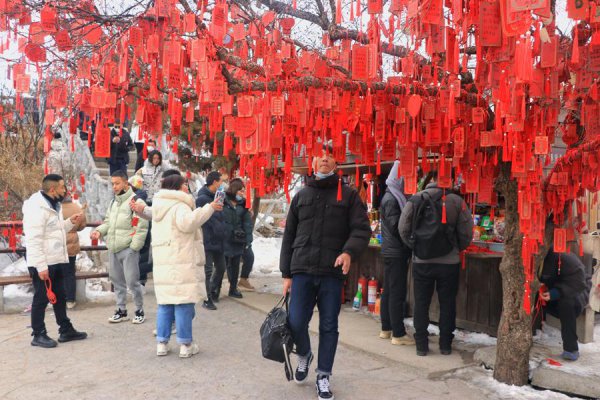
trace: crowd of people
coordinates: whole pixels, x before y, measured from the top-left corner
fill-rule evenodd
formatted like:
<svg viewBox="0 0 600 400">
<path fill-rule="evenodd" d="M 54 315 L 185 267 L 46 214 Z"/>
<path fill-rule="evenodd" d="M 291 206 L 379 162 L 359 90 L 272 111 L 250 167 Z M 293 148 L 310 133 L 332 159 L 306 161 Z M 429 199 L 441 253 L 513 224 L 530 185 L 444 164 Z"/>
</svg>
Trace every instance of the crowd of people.
<svg viewBox="0 0 600 400">
<path fill-rule="evenodd" d="M 156 328 L 157 356 L 168 355 L 170 335 L 176 334 L 180 357 L 187 358 L 199 352 L 192 331 L 192 322 L 201 293 L 196 271 L 204 271 L 206 296 L 201 306 L 216 311 L 225 273 L 229 281 L 229 297 L 243 298 L 239 288 L 253 290 L 248 278 L 253 264 L 251 211 L 246 208 L 245 185 L 241 178 L 230 179 L 217 171 L 208 172 L 205 185 L 192 195 L 189 174 L 164 167 L 161 153 L 152 148 L 145 163 L 130 179 L 121 167 L 110 174 L 114 198 L 109 205 L 103 223 L 91 233 L 91 239 L 105 241 L 109 255 L 109 276 L 116 295 L 116 310 L 108 320 L 112 324 L 128 320 L 127 291 L 132 291 L 135 308 L 132 323 L 140 324 L 145 322 L 143 286 L 148 272 L 152 271 L 157 304 Z M 472 241 L 473 221 L 471 213 L 459 192 L 438 187 L 436 171 L 429 172 L 419 193 L 407 196 L 396 161 L 386 182 L 387 188 L 381 202 L 382 250 L 385 265 L 380 337 L 396 345 L 415 345 L 417 356 L 429 354 L 429 308 L 433 294 L 437 290 L 440 307 L 440 327 L 439 350 L 442 355 L 451 355 L 456 321 L 456 305 L 460 268 L 460 252 L 466 249 Z M 308 328 L 315 306 L 319 309 L 319 336 L 316 388 L 319 399 L 333 399 L 330 382 L 339 335 L 338 326 L 343 282 L 352 264 L 366 248 L 371 237 L 371 229 L 364 202 L 336 171 L 337 163 L 330 148 L 324 147 L 322 155 L 313 159 L 313 175 L 306 178 L 306 184 L 292 199 L 287 217 L 280 257 L 284 296 L 289 296 L 289 323 L 298 357 L 294 378 L 298 384 L 306 380 L 314 358 Z M 42 188 L 23 204 L 23 219 L 27 262 L 35 290 L 31 313 L 33 346 L 55 347 L 58 343 L 47 335 L 44 316 L 51 288 L 55 293 L 54 312 L 59 329 L 59 342 L 85 339 L 88 334 L 75 330 L 65 310 L 74 305 L 74 260 L 79 248 L 72 240 L 85 225 L 84 211 L 70 200 L 62 177 L 51 173 L 43 179 Z M 550 249 L 539 278 L 548 289 L 540 295 L 548 310 L 561 319 L 565 359 L 576 360 L 578 355 L 575 320 L 586 305 L 591 283 L 579 259 L 573 256 L 559 256 Z M 404 324 L 408 271 L 411 264 L 414 290 L 414 336 L 410 336 Z"/>
</svg>

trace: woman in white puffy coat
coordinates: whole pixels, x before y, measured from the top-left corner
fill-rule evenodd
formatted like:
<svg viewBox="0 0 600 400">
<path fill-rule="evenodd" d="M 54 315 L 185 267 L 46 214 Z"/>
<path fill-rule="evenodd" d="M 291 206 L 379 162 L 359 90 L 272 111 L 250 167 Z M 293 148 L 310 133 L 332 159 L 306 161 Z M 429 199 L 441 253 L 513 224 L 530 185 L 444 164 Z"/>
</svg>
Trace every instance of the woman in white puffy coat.
<svg viewBox="0 0 600 400">
<path fill-rule="evenodd" d="M 177 341 L 180 345 L 179 357 L 186 358 L 198 353 L 198 345 L 192 341 L 192 321 L 195 315 L 195 305 L 200 299 L 200 287 L 197 275 L 205 260 L 201 226 L 217 211 L 223 210 L 221 204 L 214 202 L 194 210 L 194 201 L 188 190 L 185 178 L 179 175 L 172 175 L 163 180 L 160 191 L 153 197 L 152 252 L 154 263 L 153 278 L 158 307 L 157 314 L 157 356 L 167 355 L 172 323 L 175 319 L 177 334 Z"/>
</svg>

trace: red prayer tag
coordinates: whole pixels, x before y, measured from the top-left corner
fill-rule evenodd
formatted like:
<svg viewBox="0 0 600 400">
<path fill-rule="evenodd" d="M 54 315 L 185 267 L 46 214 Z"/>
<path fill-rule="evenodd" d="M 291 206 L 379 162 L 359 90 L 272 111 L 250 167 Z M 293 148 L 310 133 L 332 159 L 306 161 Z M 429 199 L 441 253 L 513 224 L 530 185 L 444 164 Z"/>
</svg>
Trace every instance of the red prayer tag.
<svg viewBox="0 0 600 400">
<path fill-rule="evenodd" d="M 568 17 L 575 20 L 583 20 L 587 18 L 589 7 L 589 0 L 567 0 L 567 7 Z"/>
<path fill-rule="evenodd" d="M 271 99 L 271 114 L 275 116 L 283 116 L 284 114 L 284 104 L 285 102 L 283 96 L 273 96 Z"/>
<path fill-rule="evenodd" d="M 485 114 L 485 110 L 480 107 L 476 107 L 472 109 L 472 122 L 475 123 L 482 123 L 484 122 Z"/>
<path fill-rule="evenodd" d="M 554 231 L 554 247 L 553 251 L 556 253 L 563 253 L 567 252 L 567 230 L 563 228 L 555 228 Z"/>
<path fill-rule="evenodd" d="M 535 138 L 534 153 L 536 155 L 547 155 L 549 151 L 549 146 L 548 137 L 546 136 L 538 136 Z"/>
</svg>

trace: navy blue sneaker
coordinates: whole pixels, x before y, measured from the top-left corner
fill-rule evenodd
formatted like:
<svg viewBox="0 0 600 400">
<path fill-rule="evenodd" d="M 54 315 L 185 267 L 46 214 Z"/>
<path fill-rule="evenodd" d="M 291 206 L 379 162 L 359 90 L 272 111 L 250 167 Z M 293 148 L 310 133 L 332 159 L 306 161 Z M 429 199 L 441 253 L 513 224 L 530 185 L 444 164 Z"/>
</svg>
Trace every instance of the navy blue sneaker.
<svg viewBox="0 0 600 400">
<path fill-rule="evenodd" d="M 565 360 L 571 361 L 575 361 L 578 360 L 579 356 L 579 352 L 577 351 L 570 352 L 568 351 L 563 351 L 563 354 L 562 352 L 561 357 Z"/>
</svg>

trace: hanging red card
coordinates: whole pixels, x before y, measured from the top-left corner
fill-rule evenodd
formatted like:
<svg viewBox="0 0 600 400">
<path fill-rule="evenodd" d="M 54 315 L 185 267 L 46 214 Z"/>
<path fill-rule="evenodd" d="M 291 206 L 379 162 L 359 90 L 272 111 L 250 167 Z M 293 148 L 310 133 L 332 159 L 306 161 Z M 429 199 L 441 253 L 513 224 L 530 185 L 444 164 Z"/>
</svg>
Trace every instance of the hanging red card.
<svg viewBox="0 0 600 400">
<path fill-rule="evenodd" d="M 225 89 L 224 82 L 219 80 L 213 80 L 208 82 L 208 98 L 211 103 L 222 103 L 224 98 L 225 93 Z"/>
<path fill-rule="evenodd" d="M 354 44 L 352 47 L 352 79 L 357 80 L 367 80 L 368 74 L 368 47 L 358 44 Z"/>
<path fill-rule="evenodd" d="M 235 130 L 236 136 L 243 137 L 241 138 L 251 135 L 255 132 L 257 128 L 257 124 L 256 117 L 252 116 L 250 117 L 240 117 L 236 118 L 235 126 Z"/>
<path fill-rule="evenodd" d="M 369 14 L 378 14 L 382 12 L 383 5 L 383 1 L 381 0 L 367 0 L 367 9 Z"/>
<path fill-rule="evenodd" d="M 437 25 L 444 25 L 443 12 L 443 0 L 431 0 L 428 2 L 423 2 L 423 9 L 421 15 L 421 22 L 425 23 Z"/>
<path fill-rule="evenodd" d="M 557 60 L 558 41 L 558 37 L 554 36 L 555 37 L 550 37 L 550 42 L 542 42 L 541 47 L 541 53 L 540 66 L 543 68 L 550 68 L 556 66 Z"/>
<path fill-rule="evenodd" d="M 42 29 L 46 32 L 56 32 L 56 24 L 57 18 L 56 11 L 51 6 L 45 5 L 40 12 L 40 22 Z"/>
<path fill-rule="evenodd" d="M 110 148 L 111 138 L 110 129 L 107 127 L 97 127 L 95 134 L 95 157 L 102 158 L 106 158 L 110 157 Z"/>
<path fill-rule="evenodd" d="M 534 153 L 536 155 L 547 155 L 549 151 L 549 146 L 548 137 L 546 136 L 538 136 L 535 138 Z"/>
<path fill-rule="evenodd" d="M 478 193 L 479 191 L 480 172 L 478 167 L 472 167 L 469 171 L 464 173 L 465 177 L 465 193 Z"/>
<path fill-rule="evenodd" d="M 509 0 L 511 3 L 511 7 L 513 11 L 520 11 L 533 10 L 547 7 L 547 0 Z"/>
<path fill-rule="evenodd" d="M 255 100 L 254 96 L 242 95 L 237 98 L 237 109 L 239 117 L 249 117 L 253 115 L 254 111 L 254 104 Z"/>
<path fill-rule="evenodd" d="M 29 75 L 21 75 L 19 76 L 18 76 L 15 82 L 15 89 L 17 93 L 28 93 L 30 89 L 30 79 Z"/>
<path fill-rule="evenodd" d="M 582 20 L 586 19 L 588 14 L 589 8 L 589 0 L 567 0 L 567 7 L 568 17 L 575 20 Z"/>
<path fill-rule="evenodd" d="M 476 124 L 483 123 L 485 119 L 485 110 L 481 107 L 474 107 L 472 110 L 472 122 Z"/>
<path fill-rule="evenodd" d="M 57 47 L 59 51 L 68 51 L 72 49 L 73 47 L 71 39 L 67 30 L 59 30 L 54 37 Z"/>
<path fill-rule="evenodd" d="M 416 159 L 415 150 L 411 148 L 407 147 L 400 147 L 400 175 L 406 177 L 415 175 L 415 171 Z"/>
<path fill-rule="evenodd" d="M 285 102 L 283 96 L 274 96 L 271 98 L 271 102 L 270 106 L 271 110 L 271 114 L 274 116 L 283 116 L 284 114 L 284 104 Z"/>
<path fill-rule="evenodd" d="M 553 251 L 556 253 L 566 253 L 567 251 L 567 230 L 563 228 L 555 228 L 554 231 L 554 243 L 553 241 L 554 246 Z"/>
</svg>

